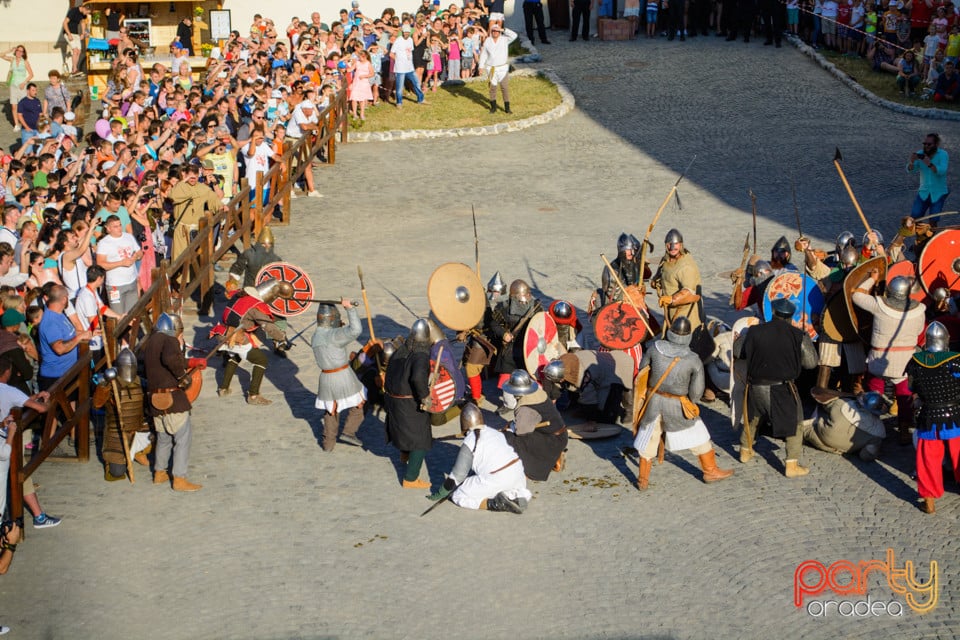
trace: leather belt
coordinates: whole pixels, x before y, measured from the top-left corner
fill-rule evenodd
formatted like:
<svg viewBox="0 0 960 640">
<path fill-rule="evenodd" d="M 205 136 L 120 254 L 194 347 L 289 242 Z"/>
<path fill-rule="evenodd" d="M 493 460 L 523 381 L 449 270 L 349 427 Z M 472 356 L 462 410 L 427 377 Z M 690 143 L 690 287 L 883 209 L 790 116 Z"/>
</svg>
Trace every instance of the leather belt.
<svg viewBox="0 0 960 640">
<path fill-rule="evenodd" d="M 413 399 L 413 395 L 399 395 L 386 392 L 386 396 L 387 395 L 392 398 L 399 399 Z"/>
<path fill-rule="evenodd" d="M 325 374 L 330 374 L 338 372 L 347 369 L 350 365 L 347 363 L 335 369 L 322 369 L 321 372 Z"/>
<path fill-rule="evenodd" d="M 912 352 L 916 350 L 916 346 L 890 346 L 882 348 L 875 347 L 871 347 L 871 350 L 880 353 L 896 351 L 908 351 Z"/>
<path fill-rule="evenodd" d="M 754 381 L 747 381 L 752 386 L 778 386 L 792 382 L 790 380 L 784 381 L 770 380 L 761 379 Z"/>
<path fill-rule="evenodd" d="M 491 472 L 491 475 L 495 474 L 506 469 L 520 461 L 519 456 L 499 468 Z"/>
<path fill-rule="evenodd" d="M 162 388 L 151 390 L 150 389 L 149 393 L 166 393 L 168 392 L 173 393 L 171 392 L 182 390 L 178 387 L 173 387 L 175 388 Z"/>
<path fill-rule="evenodd" d="M 680 400 L 686 398 L 686 396 L 677 395 L 666 392 L 658 389 L 655 393 L 662 396 L 673 399 Z"/>
</svg>

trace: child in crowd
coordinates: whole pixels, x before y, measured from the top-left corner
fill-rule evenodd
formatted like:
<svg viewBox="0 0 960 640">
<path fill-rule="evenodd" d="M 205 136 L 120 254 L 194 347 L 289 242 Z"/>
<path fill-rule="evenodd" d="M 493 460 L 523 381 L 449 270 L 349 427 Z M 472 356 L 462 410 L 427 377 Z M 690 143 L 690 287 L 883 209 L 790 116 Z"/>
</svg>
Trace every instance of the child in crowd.
<svg viewBox="0 0 960 640">
<path fill-rule="evenodd" d="M 799 0 L 787 0 L 786 6 L 788 30 L 794 35 L 798 35 L 799 15 Z"/>
<path fill-rule="evenodd" d="M 659 0 L 647 0 L 646 5 L 646 21 L 647 19 L 646 33 L 648 38 L 656 38 L 656 29 L 659 6 Z"/>
<path fill-rule="evenodd" d="M 923 64 L 923 75 L 927 76 L 930 70 L 930 65 L 935 55 L 940 47 L 940 39 L 937 33 L 937 28 L 935 24 L 931 23 L 928 28 L 928 33 L 924 39 Z"/>
<path fill-rule="evenodd" d="M 946 60 L 952 62 L 955 66 L 957 63 L 958 57 L 960 57 L 960 23 L 955 23 L 952 28 L 948 38 L 948 42 L 945 51 Z"/>
<path fill-rule="evenodd" d="M 442 68 L 441 52 L 442 52 L 441 42 L 439 36 L 435 35 L 430 37 L 430 59 L 427 66 L 426 86 L 432 86 L 432 91 L 436 92 Z"/>
</svg>

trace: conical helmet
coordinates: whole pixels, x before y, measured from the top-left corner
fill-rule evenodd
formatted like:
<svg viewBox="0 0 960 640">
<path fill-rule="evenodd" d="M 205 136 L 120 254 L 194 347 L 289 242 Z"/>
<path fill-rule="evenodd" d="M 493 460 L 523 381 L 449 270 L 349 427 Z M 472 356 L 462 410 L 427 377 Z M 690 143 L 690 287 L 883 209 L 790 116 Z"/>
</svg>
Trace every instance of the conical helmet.
<svg viewBox="0 0 960 640">
<path fill-rule="evenodd" d="M 337 328 L 341 326 L 341 317 L 339 311 L 335 305 L 329 304 L 320 304 L 318 308 L 316 320 L 319 327 L 328 327 Z"/>
<path fill-rule="evenodd" d="M 543 373 L 545 379 L 555 383 L 559 383 L 563 382 L 565 375 L 565 370 L 564 363 L 558 359 L 550 362 L 544 367 Z"/>
<path fill-rule="evenodd" d="M 506 285 L 499 271 L 497 271 L 487 284 L 487 290 L 488 294 L 501 295 L 506 291 Z"/>
<path fill-rule="evenodd" d="M 950 338 L 949 333 L 944 325 L 938 321 L 933 321 L 928 326 L 925 333 L 925 350 L 929 352 L 939 352 L 948 351 Z"/>
<path fill-rule="evenodd" d="M 475 404 L 467 403 L 461 408 L 460 419 L 460 423 L 461 433 L 466 434 L 469 430 L 479 429 L 484 426 L 484 418 L 481 410 Z"/>
<path fill-rule="evenodd" d="M 293 290 L 292 285 L 282 280 L 271 278 L 254 287 L 245 287 L 244 292 L 267 304 L 271 303 L 278 298 L 287 299 L 292 298 Z"/>
<path fill-rule="evenodd" d="M 117 377 L 121 383 L 128 385 L 134 383 L 137 378 L 137 369 L 138 365 L 136 356 L 128 347 L 124 347 L 118 354 L 116 360 Z"/>
<path fill-rule="evenodd" d="M 683 244 L 684 240 L 682 235 L 677 229 L 673 228 L 668 231 L 665 237 L 664 242 L 665 245 L 669 245 L 674 243 L 678 243 Z"/>
<path fill-rule="evenodd" d="M 158 318 L 154 328 L 155 330 L 170 336 L 176 337 L 182 333 L 183 327 L 182 319 L 178 315 L 170 313 L 163 313 Z"/>
<path fill-rule="evenodd" d="M 274 235 L 270 226 L 268 225 L 263 227 L 257 237 L 257 242 L 265 247 L 272 249 L 275 245 Z"/>
</svg>

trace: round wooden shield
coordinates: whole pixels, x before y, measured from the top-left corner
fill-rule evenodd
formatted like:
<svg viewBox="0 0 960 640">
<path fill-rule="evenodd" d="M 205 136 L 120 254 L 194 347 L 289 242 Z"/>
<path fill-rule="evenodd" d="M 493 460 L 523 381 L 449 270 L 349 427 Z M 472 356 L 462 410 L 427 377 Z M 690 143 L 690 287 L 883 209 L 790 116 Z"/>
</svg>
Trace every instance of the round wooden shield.
<svg viewBox="0 0 960 640">
<path fill-rule="evenodd" d="M 558 358 L 566 352 L 559 342 L 557 326 L 552 318 L 546 312 L 538 312 L 531 317 L 524 330 L 523 352 L 525 366 L 528 372 L 536 378 L 542 367 L 546 366 L 549 362 Z"/>
<path fill-rule="evenodd" d="M 854 342 L 859 339 L 856 327 L 851 318 L 843 291 L 838 289 L 826 301 L 822 321 L 822 330 L 824 335 L 832 341 L 841 343 Z"/>
<path fill-rule="evenodd" d="M 917 265 L 917 270 L 922 286 L 928 294 L 937 288 L 943 287 L 948 289 L 953 293 L 960 293 L 960 229 L 948 229 L 939 232 L 927 241 L 920 254 Z"/>
<path fill-rule="evenodd" d="M 573 439 L 584 440 L 602 439 L 617 436 L 623 433 L 624 429 L 621 425 L 613 424 L 590 422 L 577 424 L 568 425 L 568 436 Z"/>
<path fill-rule="evenodd" d="M 308 301 L 314 298 L 314 288 L 310 279 L 306 272 L 292 264 L 284 262 L 276 262 L 265 265 L 259 272 L 256 281 L 257 286 L 269 279 L 276 279 L 289 283 L 293 288 L 293 294 L 291 298 L 285 299 L 278 298 L 269 304 L 270 308 L 278 315 L 284 317 L 293 317 L 305 312 L 313 303 Z"/>
<path fill-rule="evenodd" d="M 907 278 L 912 282 L 911 287 L 910 298 L 919 302 L 924 303 L 929 299 L 920 282 L 916 275 L 916 268 L 914 263 L 908 260 L 904 260 L 893 264 L 888 267 L 885 282 L 889 284 L 893 278 L 902 276 Z"/>
<path fill-rule="evenodd" d="M 878 282 L 885 282 L 887 265 L 885 257 L 877 257 L 863 262 L 852 269 L 846 276 L 843 283 L 844 296 L 850 318 L 860 337 L 865 343 L 869 344 L 872 331 L 872 324 L 873 318 L 871 314 L 853 304 L 852 299 L 852 293 L 867 277 L 874 268 L 879 270 Z"/>
<path fill-rule="evenodd" d="M 446 263 L 434 270 L 428 282 L 427 295 L 432 312 L 439 322 L 455 331 L 463 331 L 473 328 L 482 320 L 486 307 L 486 300 L 483 286 L 476 274 L 470 267 L 461 263 Z"/>
<path fill-rule="evenodd" d="M 823 294 L 816 280 L 798 272 L 784 272 L 770 280 L 763 293 L 762 302 L 762 313 L 765 321 L 769 321 L 773 316 L 771 301 L 780 298 L 788 298 L 796 305 L 796 310 L 791 323 L 806 332 L 812 339 L 816 339 L 818 335 L 816 328 L 820 323 L 820 317 L 824 308 L 824 299 Z"/>
<path fill-rule="evenodd" d="M 429 405 L 426 410 L 430 413 L 436 414 L 445 412 L 453 403 L 456 397 L 456 387 L 454 379 L 447 367 L 442 362 L 437 369 L 437 378 L 431 388 L 430 393 Z M 435 361 L 431 360 L 431 372 L 436 365 Z"/>
<path fill-rule="evenodd" d="M 188 400 L 192 405 L 199 396 L 202 386 L 203 381 L 202 374 L 203 369 L 195 368 L 189 372 L 191 383 L 185 390 L 185 394 Z"/>
<path fill-rule="evenodd" d="M 629 349 L 643 340 L 647 332 L 642 320 L 631 305 L 621 302 L 606 305 L 600 309 L 595 317 L 594 329 L 596 337 L 600 344 L 609 349 L 620 350 Z"/>
</svg>

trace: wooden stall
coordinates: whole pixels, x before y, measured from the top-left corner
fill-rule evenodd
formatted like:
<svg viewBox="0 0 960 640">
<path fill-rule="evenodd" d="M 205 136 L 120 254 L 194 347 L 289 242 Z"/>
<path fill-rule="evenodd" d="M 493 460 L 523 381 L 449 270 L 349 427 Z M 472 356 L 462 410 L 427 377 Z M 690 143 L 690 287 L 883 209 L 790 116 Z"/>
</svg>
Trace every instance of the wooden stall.
<svg viewBox="0 0 960 640">
<path fill-rule="evenodd" d="M 93 11 L 90 18 L 91 38 L 104 40 L 107 21 L 105 10 L 120 11 L 132 37 L 141 43 L 141 64 L 145 69 L 157 62 L 165 63 L 169 68 L 171 59 L 170 47 L 176 35 L 178 26 L 185 17 L 193 19 L 193 31 L 192 44 L 196 55 L 189 59 L 195 80 L 200 79 L 200 74 L 206 68 L 207 58 L 201 55 L 201 44 L 211 41 L 207 18 L 209 11 L 218 9 L 220 3 L 215 1 L 171 0 L 140 2 L 119 2 L 111 0 L 87 0 Z M 88 46 L 87 57 L 88 83 L 99 95 L 105 90 L 112 65 L 117 53 L 113 47 L 103 51 Z"/>
</svg>

